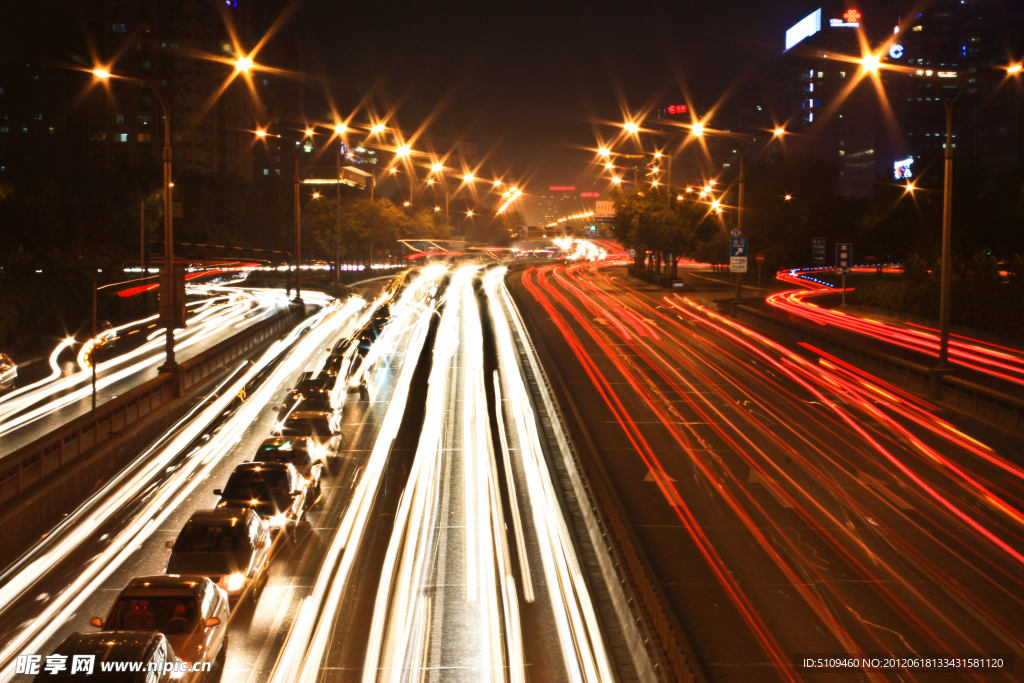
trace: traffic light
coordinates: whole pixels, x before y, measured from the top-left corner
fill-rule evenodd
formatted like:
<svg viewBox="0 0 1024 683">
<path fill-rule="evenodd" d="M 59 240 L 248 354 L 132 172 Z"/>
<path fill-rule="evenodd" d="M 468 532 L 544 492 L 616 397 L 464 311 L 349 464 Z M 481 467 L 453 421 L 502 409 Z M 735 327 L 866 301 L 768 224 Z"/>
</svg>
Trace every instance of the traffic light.
<svg viewBox="0 0 1024 683">
<path fill-rule="evenodd" d="M 590 228 L 590 232 L 596 232 L 596 225 L 591 225 Z"/>
</svg>

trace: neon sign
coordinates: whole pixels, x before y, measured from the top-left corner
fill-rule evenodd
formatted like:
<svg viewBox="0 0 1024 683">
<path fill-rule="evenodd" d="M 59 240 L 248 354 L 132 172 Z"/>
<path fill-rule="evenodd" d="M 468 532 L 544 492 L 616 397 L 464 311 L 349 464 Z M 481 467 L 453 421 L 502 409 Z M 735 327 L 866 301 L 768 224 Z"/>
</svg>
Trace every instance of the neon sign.
<svg viewBox="0 0 1024 683">
<path fill-rule="evenodd" d="M 580 194 L 581 198 L 598 198 L 601 196 L 599 192 L 584 192 Z"/>
<path fill-rule="evenodd" d="M 912 157 L 905 158 L 906 159 L 894 162 L 893 166 L 894 178 L 898 180 L 903 179 L 909 179 L 913 177 L 913 173 L 911 167 L 914 161 Z"/>
<path fill-rule="evenodd" d="M 889 53 L 890 58 L 895 59 L 901 59 L 904 54 L 904 46 L 897 44 L 890 46 Z"/>
<path fill-rule="evenodd" d="M 576 188 L 573 186 L 550 186 L 548 191 L 575 191 Z"/>
<path fill-rule="evenodd" d="M 666 110 L 669 115 L 683 114 L 687 112 L 687 105 L 668 105 Z"/>
<path fill-rule="evenodd" d="M 860 26 L 861 13 L 855 9 L 849 9 L 842 15 L 843 19 L 830 19 L 830 27 L 847 27 L 856 28 Z"/>
<path fill-rule="evenodd" d="M 803 19 L 786 31 L 785 42 L 785 49 L 787 51 L 803 40 L 813 35 L 821 30 L 821 10 L 820 8 Z"/>
</svg>

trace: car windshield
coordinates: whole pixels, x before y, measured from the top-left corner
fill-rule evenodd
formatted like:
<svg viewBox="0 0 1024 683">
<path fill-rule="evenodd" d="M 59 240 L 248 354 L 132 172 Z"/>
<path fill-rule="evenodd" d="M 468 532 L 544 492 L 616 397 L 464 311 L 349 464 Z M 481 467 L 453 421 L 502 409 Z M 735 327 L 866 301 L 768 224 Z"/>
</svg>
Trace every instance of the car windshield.
<svg viewBox="0 0 1024 683">
<path fill-rule="evenodd" d="M 330 395 L 326 393 L 317 391 L 308 391 L 301 393 L 297 392 L 288 397 L 288 402 L 291 406 L 295 406 L 297 410 L 315 411 L 330 410 Z"/>
<path fill-rule="evenodd" d="M 108 622 L 104 627 L 108 630 L 151 630 L 169 634 L 191 633 L 196 625 L 197 611 L 195 601 L 188 597 L 159 596 L 150 598 L 130 597 L 121 598 L 115 605 Z"/>
<path fill-rule="evenodd" d="M 274 501 L 283 495 L 287 495 L 289 489 L 287 473 L 280 471 L 251 471 L 236 472 L 230 477 L 223 491 L 223 497 L 235 500 L 250 500 L 264 502 Z"/>
<path fill-rule="evenodd" d="M 249 538 L 242 521 L 238 519 L 233 525 L 229 522 L 214 524 L 197 524 L 190 522 L 179 536 L 174 546 L 174 551 L 183 551 L 232 552 L 249 548 Z"/>
<path fill-rule="evenodd" d="M 294 417 L 290 417 L 285 422 L 282 428 L 282 434 L 290 436 L 331 436 L 332 432 L 326 418 L 314 419 Z"/>
</svg>

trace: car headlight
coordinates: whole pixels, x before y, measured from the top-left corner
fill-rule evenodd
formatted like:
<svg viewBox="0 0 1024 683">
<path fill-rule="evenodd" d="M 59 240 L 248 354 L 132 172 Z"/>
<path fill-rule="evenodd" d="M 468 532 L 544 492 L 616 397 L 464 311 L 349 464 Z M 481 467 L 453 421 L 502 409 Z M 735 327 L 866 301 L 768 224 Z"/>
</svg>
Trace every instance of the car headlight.
<svg viewBox="0 0 1024 683">
<path fill-rule="evenodd" d="M 269 519 L 269 526 L 276 528 L 284 526 L 287 522 L 287 518 L 282 515 L 277 515 Z"/>
<path fill-rule="evenodd" d="M 227 582 L 227 590 L 232 592 L 240 590 L 244 584 L 245 580 L 245 575 L 238 573 L 229 576 Z"/>
</svg>

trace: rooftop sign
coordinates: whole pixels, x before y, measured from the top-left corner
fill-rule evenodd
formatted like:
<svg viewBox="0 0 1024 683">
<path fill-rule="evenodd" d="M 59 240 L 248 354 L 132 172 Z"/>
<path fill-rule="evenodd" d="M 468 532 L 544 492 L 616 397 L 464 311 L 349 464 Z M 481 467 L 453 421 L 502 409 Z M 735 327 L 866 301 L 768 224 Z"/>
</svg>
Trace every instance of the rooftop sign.
<svg viewBox="0 0 1024 683">
<path fill-rule="evenodd" d="M 803 40 L 813 35 L 821 30 L 821 10 L 820 8 L 803 19 L 786 31 L 785 50 L 789 50 Z"/>
</svg>

